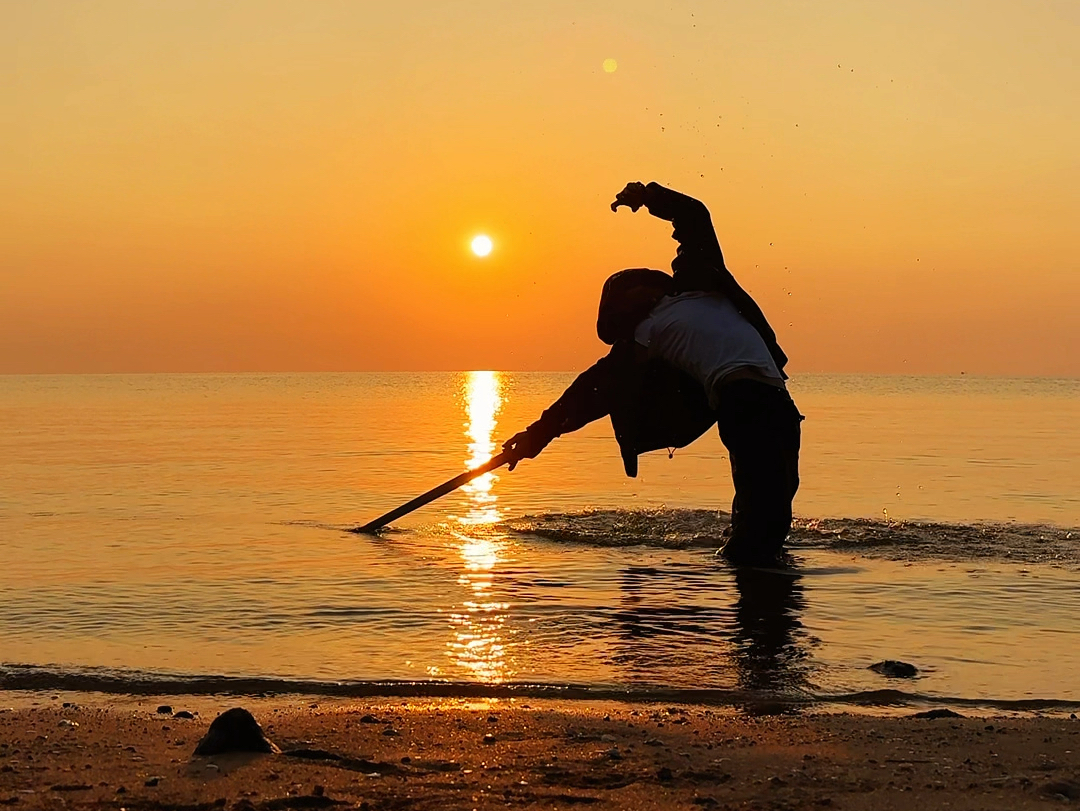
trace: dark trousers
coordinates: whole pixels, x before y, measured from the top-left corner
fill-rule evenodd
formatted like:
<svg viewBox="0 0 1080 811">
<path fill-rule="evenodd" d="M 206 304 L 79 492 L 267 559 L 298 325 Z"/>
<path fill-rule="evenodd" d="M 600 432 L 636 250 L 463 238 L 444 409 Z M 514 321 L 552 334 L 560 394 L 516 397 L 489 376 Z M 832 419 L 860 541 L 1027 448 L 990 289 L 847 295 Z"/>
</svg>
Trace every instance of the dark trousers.
<svg viewBox="0 0 1080 811">
<path fill-rule="evenodd" d="M 750 565 L 767 565 L 774 562 L 780 553 L 792 523 L 792 503 L 799 485 L 798 462 L 802 418 L 786 390 L 753 380 L 743 379 L 722 386 L 718 393 L 717 421 L 721 440 L 729 451 L 735 492 L 732 506 L 730 530 L 722 554 L 734 563 Z"/>
</svg>

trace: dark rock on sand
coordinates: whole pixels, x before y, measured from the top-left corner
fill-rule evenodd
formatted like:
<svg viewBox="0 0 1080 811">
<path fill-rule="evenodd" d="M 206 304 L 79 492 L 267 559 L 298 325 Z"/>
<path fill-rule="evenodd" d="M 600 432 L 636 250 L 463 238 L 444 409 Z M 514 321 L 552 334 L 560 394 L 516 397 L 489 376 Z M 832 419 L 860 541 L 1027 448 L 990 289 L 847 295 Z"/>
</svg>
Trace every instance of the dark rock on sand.
<svg viewBox="0 0 1080 811">
<path fill-rule="evenodd" d="M 180 719 L 194 719 L 195 716 L 191 711 L 181 710 L 174 713 L 173 717 Z"/>
<path fill-rule="evenodd" d="M 169 705 L 161 705 L 157 707 L 156 713 L 161 714 L 172 714 L 172 707 Z"/>
<path fill-rule="evenodd" d="M 917 676 L 919 672 L 917 668 L 913 665 L 908 663 L 896 660 L 885 660 L 871 665 L 867 668 L 881 675 L 891 678 L 913 678 Z"/>
<path fill-rule="evenodd" d="M 219 754 L 227 752 L 256 752 L 271 753 L 280 751 L 277 746 L 267 739 L 258 723 L 248 710 L 237 707 L 228 710 L 217 717 L 212 723 L 207 733 L 197 745 L 194 754 L 200 756 Z"/>
<path fill-rule="evenodd" d="M 1068 781 L 1056 781 L 1045 785 L 1041 789 L 1042 793 L 1055 797 L 1064 797 L 1070 800 L 1080 799 L 1080 783 Z"/>
<path fill-rule="evenodd" d="M 946 708 L 936 708 L 931 710 L 916 713 L 910 716 L 911 718 L 926 719 L 955 718 L 964 718 L 965 716 Z"/>
</svg>

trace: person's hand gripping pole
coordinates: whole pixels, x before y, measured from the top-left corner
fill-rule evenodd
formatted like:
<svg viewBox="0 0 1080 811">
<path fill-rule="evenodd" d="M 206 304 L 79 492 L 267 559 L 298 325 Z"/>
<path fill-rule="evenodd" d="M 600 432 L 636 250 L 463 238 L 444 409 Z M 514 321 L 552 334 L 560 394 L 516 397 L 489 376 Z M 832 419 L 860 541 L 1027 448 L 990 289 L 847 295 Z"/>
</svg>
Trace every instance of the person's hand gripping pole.
<svg viewBox="0 0 1080 811">
<path fill-rule="evenodd" d="M 522 459 L 529 459 L 536 458 L 540 453 L 551 441 L 554 437 L 549 432 L 542 429 L 538 424 L 535 423 L 524 430 L 514 435 L 504 442 L 502 446 L 504 452 L 511 454 L 508 470 L 512 472 Z"/>
</svg>

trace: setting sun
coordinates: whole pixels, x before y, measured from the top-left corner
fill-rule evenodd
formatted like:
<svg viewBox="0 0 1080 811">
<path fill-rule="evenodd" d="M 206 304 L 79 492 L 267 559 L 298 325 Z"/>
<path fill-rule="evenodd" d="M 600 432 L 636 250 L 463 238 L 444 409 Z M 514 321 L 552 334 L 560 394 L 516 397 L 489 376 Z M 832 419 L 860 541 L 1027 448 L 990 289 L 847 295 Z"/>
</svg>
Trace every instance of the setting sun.
<svg viewBox="0 0 1080 811">
<path fill-rule="evenodd" d="M 478 235 L 471 241 L 471 248 L 474 254 L 480 257 L 484 257 L 490 254 L 493 248 L 493 243 L 490 237 L 486 235 Z"/>
</svg>

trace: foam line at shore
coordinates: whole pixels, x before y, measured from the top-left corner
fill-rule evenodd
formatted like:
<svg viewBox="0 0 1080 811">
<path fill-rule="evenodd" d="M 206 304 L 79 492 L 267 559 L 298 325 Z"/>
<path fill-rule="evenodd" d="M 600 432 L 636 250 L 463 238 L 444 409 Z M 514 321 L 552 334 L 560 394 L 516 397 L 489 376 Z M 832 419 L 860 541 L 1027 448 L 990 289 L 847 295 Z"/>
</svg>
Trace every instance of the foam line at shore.
<svg viewBox="0 0 1080 811">
<path fill-rule="evenodd" d="M 82 692 L 144 696 L 169 695 L 294 695 L 345 698 L 391 697 L 424 698 L 536 698 L 572 700 L 604 700 L 637 703 L 659 702 L 731 707 L 751 711 L 783 712 L 804 709 L 944 706 L 1013 712 L 1044 712 L 1063 713 L 1080 711 L 1080 702 L 1047 697 L 1015 700 L 936 696 L 893 689 L 828 694 L 803 691 L 789 693 L 718 689 L 683 689 L 654 686 L 587 685 L 515 682 L 495 684 L 425 680 L 331 681 L 209 675 L 192 676 L 98 669 L 57 669 L 30 665 L 0 664 L 0 690 Z"/>
</svg>

